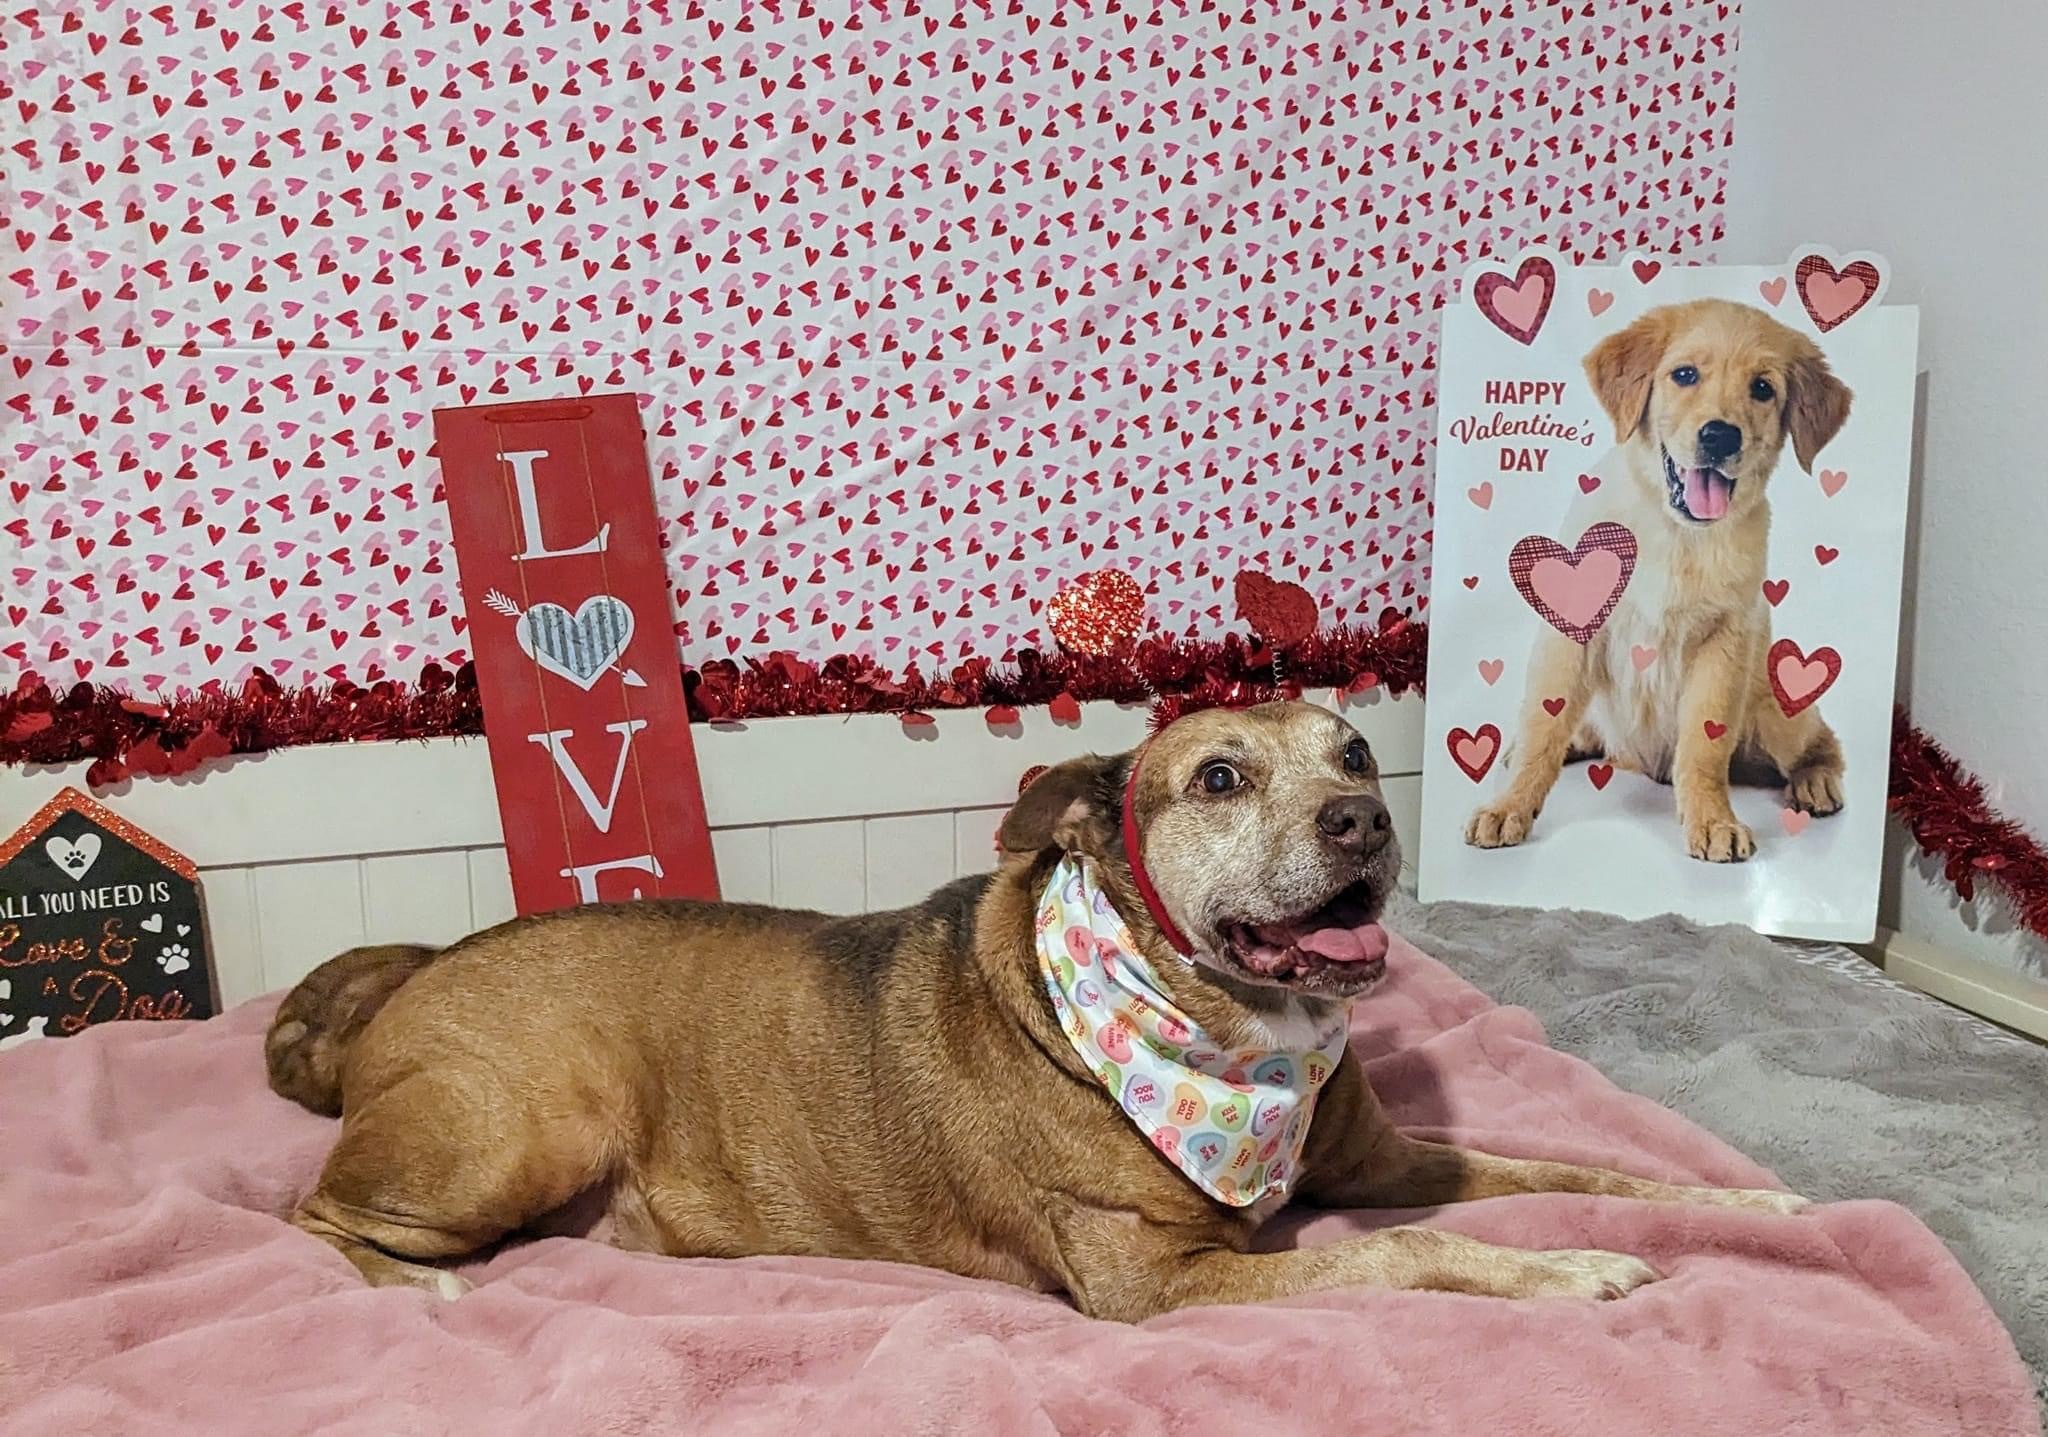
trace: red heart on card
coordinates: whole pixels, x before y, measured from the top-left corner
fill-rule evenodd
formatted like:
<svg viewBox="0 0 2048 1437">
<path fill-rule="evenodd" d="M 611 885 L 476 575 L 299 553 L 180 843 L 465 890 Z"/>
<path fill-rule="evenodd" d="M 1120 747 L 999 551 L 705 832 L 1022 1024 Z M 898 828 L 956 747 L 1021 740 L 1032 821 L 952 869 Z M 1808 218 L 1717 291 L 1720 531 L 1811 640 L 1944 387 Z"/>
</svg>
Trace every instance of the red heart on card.
<svg viewBox="0 0 2048 1437">
<path fill-rule="evenodd" d="M 1768 652 L 1768 678 L 1780 708 L 1787 717 L 1795 716 L 1818 700 L 1839 677 L 1842 662 L 1837 650 L 1823 645 L 1808 656 L 1792 639 L 1778 639 Z"/>
<path fill-rule="evenodd" d="M 1588 765 L 1587 774 L 1596 790 L 1604 790 L 1615 772 L 1612 764 L 1596 762 Z"/>
<path fill-rule="evenodd" d="M 1447 736 L 1447 745 L 1454 762 L 1475 783 L 1483 780 L 1498 755 L 1502 739 L 1501 732 L 1495 724 L 1485 723 L 1475 733 L 1454 727 Z"/>
<path fill-rule="evenodd" d="M 1473 284 L 1473 298 L 1480 311 L 1501 331 L 1524 345 L 1532 343 L 1544 322 L 1555 291 L 1556 273 L 1551 261 L 1540 256 L 1531 256 L 1522 262 L 1512 280 L 1502 271 L 1481 272 Z"/>
<path fill-rule="evenodd" d="M 1817 255 L 1808 255 L 1798 260 L 1793 281 L 1804 306 L 1823 334 L 1840 325 L 1867 305 L 1880 288 L 1881 278 L 1875 266 L 1867 261 L 1852 262 L 1838 271 L 1825 259 Z"/>
<path fill-rule="evenodd" d="M 1509 572 L 1519 592 L 1544 620 L 1577 643 L 1586 644 L 1608 619 L 1632 576 L 1638 554 L 1634 533 L 1618 523 L 1603 521 L 1588 528 L 1572 551 L 1547 536 L 1533 535 L 1520 539 L 1509 553 Z"/>
</svg>

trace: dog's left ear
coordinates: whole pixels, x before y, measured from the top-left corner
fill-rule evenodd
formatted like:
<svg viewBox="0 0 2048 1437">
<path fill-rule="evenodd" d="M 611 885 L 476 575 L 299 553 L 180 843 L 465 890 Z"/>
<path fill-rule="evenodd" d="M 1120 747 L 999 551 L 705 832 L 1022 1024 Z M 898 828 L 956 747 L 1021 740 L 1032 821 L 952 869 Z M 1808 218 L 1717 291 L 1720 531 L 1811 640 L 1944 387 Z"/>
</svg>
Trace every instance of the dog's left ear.
<svg viewBox="0 0 2048 1437">
<path fill-rule="evenodd" d="M 997 837 L 1001 848 L 1007 855 L 1023 855 L 1056 848 L 1099 854 L 1110 853 L 1121 840 L 1121 808 L 1130 755 L 1105 756 L 1091 755 L 1067 761 L 1047 770 L 1028 785 L 1003 820 Z"/>
<path fill-rule="evenodd" d="M 1625 442 L 1642 424 L 1647 414 L 1654 376 L 1669 339 L 1666 311 L 1652 310 L 1600 342 L 1586 356 L 1583 367 L 1594 392 L 1614 424 L 1617 442 Z"/>
<path fill-rule="evenodd" d="M 1849 388 L 1833 374 L 1823 353 L 1812 347 L 1793 362 L 1787 372 L 1785 423 L 1801 468 L 1810 474 L 1817 454 L 1835 437 L 1849 417 L 1853 396 Z"/>
</svg>

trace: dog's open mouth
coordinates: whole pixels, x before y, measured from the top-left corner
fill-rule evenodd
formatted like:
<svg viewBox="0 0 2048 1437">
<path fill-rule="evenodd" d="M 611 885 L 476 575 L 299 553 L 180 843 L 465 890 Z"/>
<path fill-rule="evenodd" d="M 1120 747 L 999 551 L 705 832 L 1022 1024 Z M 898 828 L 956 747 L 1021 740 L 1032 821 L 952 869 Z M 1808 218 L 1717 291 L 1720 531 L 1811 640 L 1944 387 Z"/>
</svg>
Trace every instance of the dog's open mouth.
<svg viewBox="0 0 2048 1437">
<path fill-rule="evenodd" d="M 1299 918 L 1279 923 L 1231 922 L 1222 929 L 1228 956 L 1248 973 L 1271 982 L 1306 983 L 1316 987 L 1351 988 L 1377 977 L 1384 969 L 1390 937 L 1376 919 L 1380 906 L 1367 879 L 1344 888 L 1320 908 Z"/>
<path fill-rule="evenodd" d="M 1667 450 L 1661 450 L 1672 507 L 1695 522 L 1712 522 L 1725 516 L 1729 510 L 1735 487 L 1735 480 L 1717 468 L 1709 467 L 1680 468 Z"/>
</svg>

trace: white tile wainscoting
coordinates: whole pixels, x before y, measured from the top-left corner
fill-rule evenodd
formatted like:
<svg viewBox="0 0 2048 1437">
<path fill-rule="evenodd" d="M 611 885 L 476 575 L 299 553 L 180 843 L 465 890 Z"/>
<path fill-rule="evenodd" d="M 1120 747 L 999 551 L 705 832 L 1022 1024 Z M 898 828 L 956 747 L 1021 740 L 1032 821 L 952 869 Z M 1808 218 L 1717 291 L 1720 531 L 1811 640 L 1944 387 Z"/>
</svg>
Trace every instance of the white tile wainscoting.
<svg viewBox="0 0 2048 1437">
<path fill-rule="evenodd" d="M 336 951 L 367 941 L 445 942 L 513 915 L 500 820 L 483 740 L 323 745 L 234 759 L 193 778 L 136 780 L 97 797 L 188 856 L 201 868 L 209 933 L 224 1004 L 289 985 Z M 950 878 L 992 867 L 994 832 L 1025 768 L 1090 752 L 1120 752 L 1144 737 L 1144 707 L 1085 704 L 1079 723 L 1059 725 L 1041 708 L 1024 712 L 1019 724 L 992 731 L 979 710 L 939 713 L 933 726 L 913 731 L 887 715 L 771 719 L 693 729 L 723 893 L 729 899 L 844 912 L 872 911 L 911 903 Z M 1378 754 L 1398 832 L 1412 854 L 1419 811 L 1423 703 L 1373 692 L 1343 705 Z M 67 783 L 84 788 L 84 766 L 0 770 L 0 834 L 11 831 Z"/>
</svg>

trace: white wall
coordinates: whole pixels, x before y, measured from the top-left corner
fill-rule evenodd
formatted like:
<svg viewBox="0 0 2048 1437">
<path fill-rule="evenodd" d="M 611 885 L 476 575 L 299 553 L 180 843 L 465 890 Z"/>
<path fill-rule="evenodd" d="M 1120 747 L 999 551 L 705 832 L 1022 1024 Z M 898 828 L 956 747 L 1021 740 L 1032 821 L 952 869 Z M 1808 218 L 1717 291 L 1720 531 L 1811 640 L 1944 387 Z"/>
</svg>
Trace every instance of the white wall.
<svg viewBox="0 0 2048 1437">
<path fill-rule="evenodd" d="M 1742 6 L 1735 150 L 1724 261 L 1781 262 L 1800 241 L 1885 254 L 1894 268 L 1889 299 L 1922 307 L 1921 400 L 1917 434 L 1915 535 L 1909 539 L 1899 685 L 1916 722 L 1988 782 L 1995 806 L 2039 835 L 2048 832 L 2048 446 L 2042 423 L 2048 368 L 2048 126 L 2048 5 L 2035 0 L 1750 0 Z M 1896 828 L 1889 848 L 1885 921 L 1922 940 L 2015 966 L 2048 972 L 2048 946 L 2015 931 L 1995 902 L 1964 905 Z"/>
</svg>

